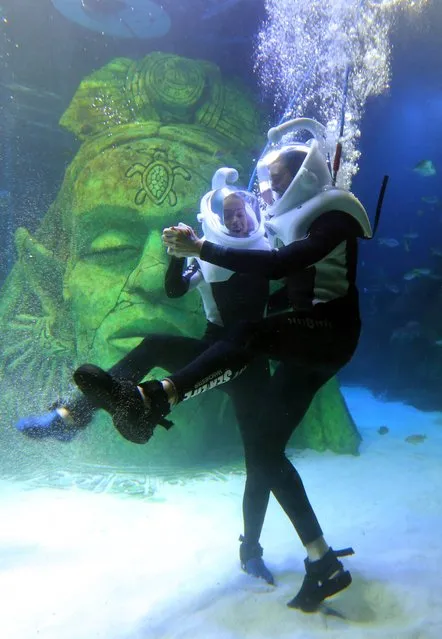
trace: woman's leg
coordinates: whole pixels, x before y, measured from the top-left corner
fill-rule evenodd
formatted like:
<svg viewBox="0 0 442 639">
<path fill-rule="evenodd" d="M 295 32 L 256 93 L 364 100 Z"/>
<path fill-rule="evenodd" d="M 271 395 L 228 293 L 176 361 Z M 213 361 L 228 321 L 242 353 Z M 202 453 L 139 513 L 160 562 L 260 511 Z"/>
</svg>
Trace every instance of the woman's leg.
<svg viewBox="0 0 442 639">
<path fill-rule="evenodd" d="M 278 361 L 290 359 L 307 369 L 320 367 L 339 368 L 350 359 L 358 342 L 360 327 L 357 322 L 352 326 L 343 326 L 330 320 L 311 316 L 301 316 L 296 313 L 286 313 L 254 322 L 241 322 L 222 339 L 216 342 L 201 355 L 182 369 L 173 373 L 163 383 L 171 404 L 190 399 L 217 386 L 237 378 L 257 356 L 262 355 Z"/>
<path fill-rule="evenodd" d="M 253 441 L 254 433 L 257 426 L 257 416 L 258 404 L 266 395 L 271 380 L 268 359 L 261 357 L 254 361 L 242 375 L 224 387 L 233 402 L 244 449 L 246 470 L 246 479 L 243 500 L 244 535 L 240 535 L 240 557 L 241 565 L 244 571 L 254 576 L 262 578 L 270 584 L 274 583 L 273 576 L 262 560 L 263 550 L 259 542 L 270 495 L 270 486 L 268 480 L 262 473 L 258 472 L 249 456 L 249 442 Z"/>
</svg>

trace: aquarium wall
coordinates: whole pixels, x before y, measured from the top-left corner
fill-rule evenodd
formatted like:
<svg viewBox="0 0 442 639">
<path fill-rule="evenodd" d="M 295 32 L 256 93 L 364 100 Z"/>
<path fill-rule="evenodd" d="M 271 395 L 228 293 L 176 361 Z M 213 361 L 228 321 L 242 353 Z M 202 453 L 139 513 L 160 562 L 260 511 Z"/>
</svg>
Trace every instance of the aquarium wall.
<svg viewBox="0 0 442 639">
<path fill-rule="evenodd" d="M 3 0 L 0 4 L 0 523 L 0 636 L 9 639 L 261 639 L 266 638 L 441 639 L 442 392 L 442 0 Z M 312 259 L 304 251 L 317 240 L 321 253 Z M 337 218 L 352 235 L 333 235 Z M 330 234 L 318 230 L 324 215 L 330 222 Z M 291 165 L 284 166 L 284 151 L 293 152 Z"/>
<path fill-rule="evenodd" d="M 2 282 L 0 312 L 2 318 L 1 413 L 4 426 L 0 435 L 5 468 L 63 463 L 146 464 L 146 451 L 123 441 L 109 425 L 109 419 L 102 411 L 89 416 L 95 424 L 67 447 L 53 446 L 53 441 L 34 442 L 16 430 L 19 421 L 78 400 L 71 374 L 79 364 L 90 361 L 107 369 L 114 366 L 152 332 L 196 338 L 203 334 L 205 319 L 200 297 L 194 291 L 183 299 L 171 300 L 165 294 L 165 275 L 169 259 L 160 238 L 163 227 L 181 222 L 198 226 L 199 201 L 209 187 L 213 173 L 222 166 L 235 166 L 241 183 L 253 187 L 254 165 L 265 145 L 267 126 L 282 115 L 282 98 L 262 89 L 259 67 L 267 67 L 265 50 L 258 56 L 259 39 L 275 37 L 264 28 L 265 6 L 253 12 L 249 3 L 173 3 L 170 7 L 140 3 L 126 15 L 122 7 L 100 3 L 48 2 L 40 6 L 25 2 L 3 7 L 2 20 L 2 222 Z M 203 460 L 241 459 L 242 453 L 234 412 L 225 393 L 216 391 L 178 408 L 173 439 L 160 431 L 151 446 L 148 463 L 162 465 L 199 463 Z M 293 438 L 293 446 L 357 453 L 361 438 L 340 394 L 337 379 L 323 388 Z M 153 356 L 145 361 L 143 374 L 151 377 L 168 371 L 168 365 Z M 151 26 L 143 34 L 132 30 L 142 24 L 147 10 Z"/>
</svg>

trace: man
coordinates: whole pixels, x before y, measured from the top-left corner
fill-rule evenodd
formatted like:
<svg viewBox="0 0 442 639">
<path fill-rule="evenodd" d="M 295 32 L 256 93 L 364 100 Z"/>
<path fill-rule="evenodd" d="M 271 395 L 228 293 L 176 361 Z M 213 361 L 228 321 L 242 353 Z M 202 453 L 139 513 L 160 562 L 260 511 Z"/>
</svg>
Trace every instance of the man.
<svg viewBox="0 0 442 639">
<path fill-rule="evenodd" d="M 140 441 L 148 442 L 156 425 L 163 420 L 176 403 L 193 397 L 241 374 L 254 358 L 263 354 L 280 362 L 267 397 L 267 410 L 257 415 L 255 451 L 260 460 L 259 467 L 274 494 L 293 524 L 307 552 L 306 573 L 301 589 L 288 605 L 311 613 L 326 598 L 346 588 L 351 582 L 351 576 L 337 557 L 353 553 L 351 549 L 335 552 L 326 542 L 299 475 L 284 453 L 288 439 L 305 414 L 317 391 L 351 359 L 358 343 L 361 327 L 356 277 L 358 238 L 372 235 L 365 209 L 351 193 L 333 187 L 324 147 L 325 131 L 318 122 L 300 118 L 269 132 L 269 139 L 277 144 L 288 131 L 308 130 L 312 137 L 308 144 L 296 144 L 273 151 L 261 161 L 258 171 L 262 191 L 269 202 L 270 189 L 277 193 L 268 210 L 267 232 L 277 250 L 251 252 L 216 245 L 205 239 L 200 240 L 190 228 L 165 229 L 163 236 L 169 252 L 177 256 L 192 255 L 220 267 L 287 281 L 287 309 L 278 315 L 253 322 L 243 322 L 226 337 L 212 346 L 192 363 L 162 381 L 153 381 L 138 385 L 122 384 L 94 365 L 84 365 L 74 372 L 74 381 L 92 401 L 106 407 L 120 433 L 135 432 Z M 283 404 L 290 419 L 274 424 L 271 413 L 279 403 Z"/>
</svg>

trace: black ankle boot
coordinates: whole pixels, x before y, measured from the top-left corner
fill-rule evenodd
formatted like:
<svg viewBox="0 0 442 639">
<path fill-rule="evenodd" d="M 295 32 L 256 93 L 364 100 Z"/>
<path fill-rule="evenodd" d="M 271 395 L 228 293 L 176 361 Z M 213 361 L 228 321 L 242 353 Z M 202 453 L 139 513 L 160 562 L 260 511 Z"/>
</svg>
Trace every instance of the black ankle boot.
<svg viewBox="0 0 442 639">
<path fill-rule="evenodd" d="M 142 444 L 147 443 L 152 436 L 156 425 L 160 424 L 168 429 L 172 426 L 172 422 L 164 418 L 170 411 L 166 393 L 159 381 L 151 381 L 141 384 L 145 398 L 145 402 L 136 384 L 130 380 L 116 378 L 95 365 L 83 364 L 74 373 L 74 380 L 76 384 L 94 407 L 103 409 L 111 415 L 115 427 L 124 438 L 134 443 Z"/>
<path fill-rule="evenodd" d="M 241 534 L 238 540 L 242 542 L 240 548 L 240 555 L 241 567 L 246 573 L 256 577 L 264 579 L 269 584 L 274 585 L 274 578 L 272 574 L 266 566 L 262 558 L 263 553 L 263 549 L 259 543 L 249 544 Z"/>
<path fill-rule="evenodd" d="M 299 592 L 287 605 L 290 607 L 300 609 L 305 612 L 312 612 L 316 611 L 320 603 L 325 599 L 341 591 L 350 585 L 352 579 L 349 571 L 345 571 L 343 565 L 337 558 L 354 554 L 353 548 L 348 548 L 343 550 L 335 551 L 330 547 L 326 554 L 319 561 L 310 561 L 307 557 L 304 562 L 306 570 L 306 574 Z"/>
</svg>

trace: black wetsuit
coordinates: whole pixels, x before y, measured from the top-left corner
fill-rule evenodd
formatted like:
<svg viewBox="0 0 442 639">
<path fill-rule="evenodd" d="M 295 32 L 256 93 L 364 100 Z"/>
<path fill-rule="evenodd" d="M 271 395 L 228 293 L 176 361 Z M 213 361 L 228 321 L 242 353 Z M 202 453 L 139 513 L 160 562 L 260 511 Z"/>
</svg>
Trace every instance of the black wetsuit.
<svg viewBox="0 0 442 639">
<path fill-rule="evenodd" d="M 256 424 L 246 450 L 247 469 L 255 476 L 255 486 L 260 486 L 254 511 L 259 512 L 259 497 L 266 486 L 270 488 L 294 525 L 304 546 L 323 534 L 307 497 L 300 477 L 285 455 L 285 448 L 293 431 L 303 418 L 316 392 L 350 360 L 358 343 L 360 331 L 358 292 L 356 287 L 357 239 L 363 235 L 359 223 L 348 214 L 336 211 L 323 214 L 312 224 L 306 238 L 272 252 L 235 250 L 214 245 L 206 241 L 201 252 L 202 259 L 237 272 L 250 273 L 270 279 L 285 278 L 287 311 L 256 321 L 242 321 L 224 338 L 212 346 L 188 366 L 170 376 L 178 392 L 179 400 L 187 399 L 241 373 L 255 357 L 263 355 L 280 362 L 266 395 L 267 403 L 256 411 Z"/>
</svg>

